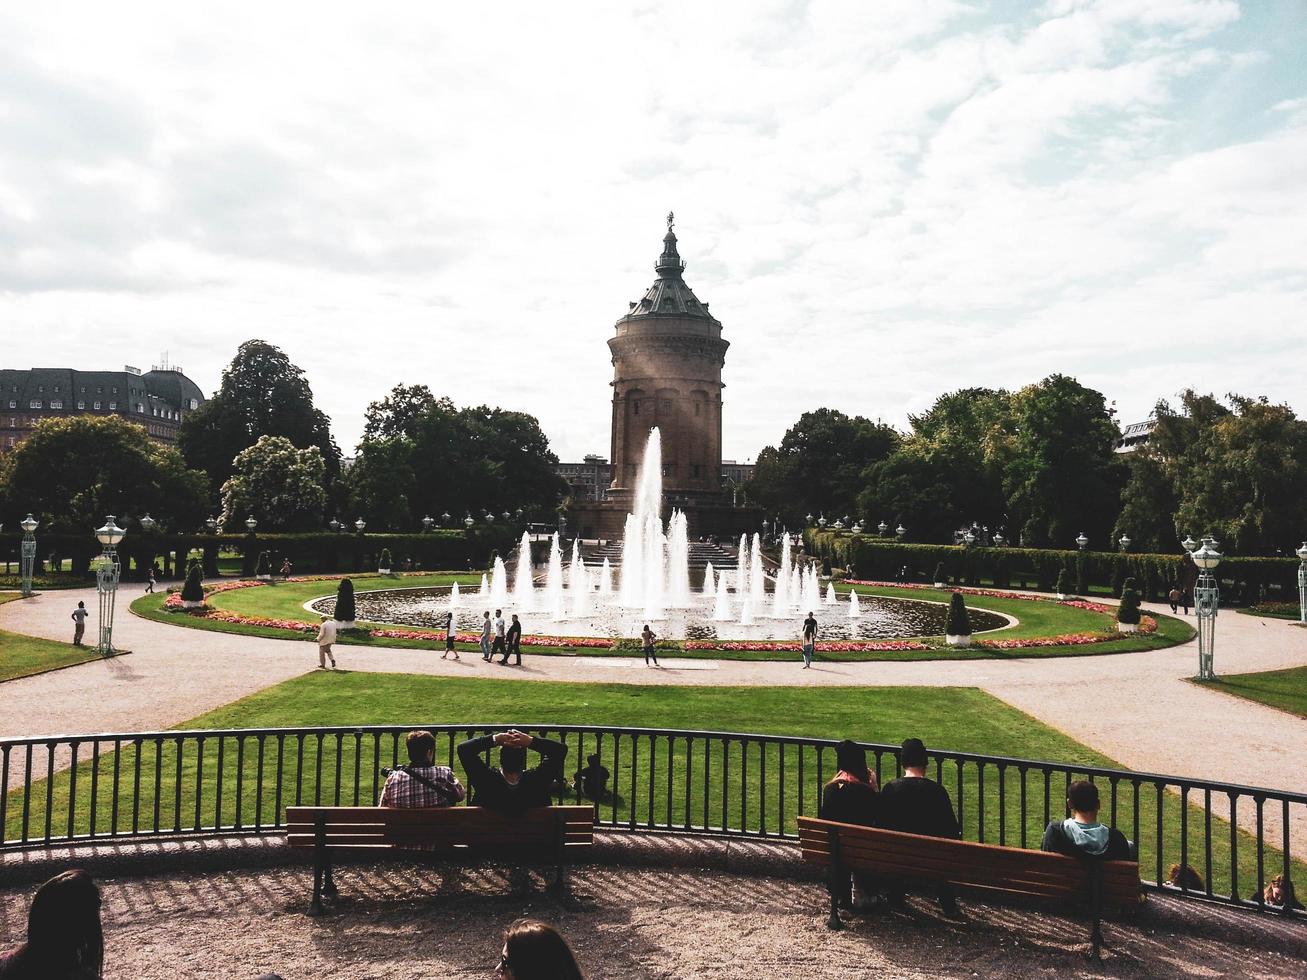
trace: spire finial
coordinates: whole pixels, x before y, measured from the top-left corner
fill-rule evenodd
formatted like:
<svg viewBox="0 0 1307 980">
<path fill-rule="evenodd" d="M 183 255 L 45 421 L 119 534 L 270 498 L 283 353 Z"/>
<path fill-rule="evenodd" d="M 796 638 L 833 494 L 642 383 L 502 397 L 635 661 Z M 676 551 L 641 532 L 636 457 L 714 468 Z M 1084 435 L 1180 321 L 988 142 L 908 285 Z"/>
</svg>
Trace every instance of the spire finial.
<svg viewBox="0 0 1307 980">
<path fill-rule="evenodd" d="M 669 211 L 666 218 L 667 225 L 669 231 L 672 231 L 674 223 L 674 212 Z"/>
</svg>

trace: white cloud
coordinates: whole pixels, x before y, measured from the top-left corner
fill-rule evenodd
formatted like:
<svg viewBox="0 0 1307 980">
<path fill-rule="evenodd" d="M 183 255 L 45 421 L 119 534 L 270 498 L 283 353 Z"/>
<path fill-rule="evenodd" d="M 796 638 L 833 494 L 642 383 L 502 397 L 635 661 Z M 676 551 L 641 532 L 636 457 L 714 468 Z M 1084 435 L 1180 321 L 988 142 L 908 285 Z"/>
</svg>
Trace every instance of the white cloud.
<svg viewBox="0 0 1307 980">
<path fill-rule="evenodd" d="M 0 16 L 0 325 L 7 341 L 4 365 L 140 363 L 164 348 L 208 389 L 240 340 L 257 335 L 280 345 L 306 370 L 345 447 L 358 436 L 364 406 L 397 382 L 423 382 L 463 403 L 485 401 L 536 413 L 562 456 L 607 450 L 611 323 L 650 282 L 665 210 L 675 208 L 690 282 L 726 325 L 726 455 L 749 458 L 805 409 L 824 404 L 901 423 L 944 390 L 974 384 L 1014 387 L 1058 370 L 1100 387 L 1131 418 L 1184 385 L 1300 399 L 1302 294 L 1307 285 L 1304 71 L 1268 39 L 1230 38 L 1243 12 L 1231 2 L 1055 2 L 1005 21 L 966 3 L 664 3 L 626 12 L 615 5 L 391 6 L 380 12 L 341 5 L 233 5 L 220 20 L 187 5 L 43 7 Z M 1236 131 L 1208 105 L 1240 97 L 1257 127 Z M 1261 65 L 1298 85 L 1262 88 Z"/>
</svg>

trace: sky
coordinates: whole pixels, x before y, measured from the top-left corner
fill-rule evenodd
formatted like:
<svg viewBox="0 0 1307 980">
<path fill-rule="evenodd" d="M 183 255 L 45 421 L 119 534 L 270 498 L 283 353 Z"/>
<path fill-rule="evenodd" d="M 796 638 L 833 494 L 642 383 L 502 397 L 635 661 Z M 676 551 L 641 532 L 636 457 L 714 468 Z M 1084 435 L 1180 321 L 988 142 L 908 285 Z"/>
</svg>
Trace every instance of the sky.
<svg viewBox="0 0 1307 980">
<path fill-rule="evenodd" d="M 802 412 L 826 406 L 903 426 L 942 393 L 965 386 L 1018 388 L 1058 371 L 1102 391 L 1128 423 L 1184 388 L 1265 395 L 1307 414 L 1307 58 L 1307 6 L 1297 0 L 1070 0 L 994 4 L 917 0 L 666 3 L 333 4 L 19 4 L 0 12 L 0 367 L 148 368 L 166 355 L 209 393 L 240 342 L 257 337 L 280 346 L 305 372 L 347 456 L 359 438 L 365 406 L 397 384 L 423 383 L 461 405 L 485 403 L 536 414 L 560 458 L 608 452 L 613 323 L 652 282 L 667 211 L 673 210 L 688 282 L 724 325 L 724 455 L 743 460 L 777 441 Z"/>
</svg>

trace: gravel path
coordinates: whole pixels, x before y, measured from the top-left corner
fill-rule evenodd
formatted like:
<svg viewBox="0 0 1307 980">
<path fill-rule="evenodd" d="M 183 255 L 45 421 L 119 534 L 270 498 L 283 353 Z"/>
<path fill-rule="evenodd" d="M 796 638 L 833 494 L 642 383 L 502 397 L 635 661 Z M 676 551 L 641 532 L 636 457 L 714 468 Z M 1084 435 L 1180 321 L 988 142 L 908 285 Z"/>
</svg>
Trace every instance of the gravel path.
<svg viewBox="0 0 1307 980">
<path fill-rule="evenodd" d="M 1088 962 L 1084 919 L 1019 908 L 995 908 L 964 901 L 965 921 L 944 920 L 930 902 L 913 898 L 908 913 L 849 918 L 846 931 L 827 931 L 820 884 L 692 869 L 584 868 L 572 873 L 572 900 L 562 904 L 525 873 L 491 869 L 444 870 L 393 863 L 338 871 L 341 894 L 329 914 L 316 920 L 303 914 L 309 872 L 298 867 L 102 879 L 107 978 L 248 980 L 271 969 L 287 979 L 415 980 L 489 977 L 499 955 L 502 930 L 523 914 L 554 923 L 567 937 L 591 978 L 768 978 L 1175 977 L 1307 976 L 1307 936 L 1299 925 L 1213 907 L 1156 899 L 1136 924 L 1107 924 L 1109 947 L 1099 968 Z M 0 888 L 0 949 L 20 939 L 34 885 Z"/>
<path fill-rule="evenodd" d="M 522 669 L 486 666 L 474 655 L 450 662 L 429 651 L 337 646 L 337 661 L 349 670 L 418 673 L 449 676 L 508 676 L 546 680 L 703 685 L 976 686 L 1133 769 L 1300 791 L 1307 790 L 1307 720 L 1188 683 L 1196 668 L 1196 646 L 1193 642 L 1164 650 L 1066 658 L 822 664 L 804 672 L 796 663 L 728 661 L 664 661 L 664 668 L 618 667 L 599 658 L 530 657 Z M 0 733 L 15 735 L 144 730 L 167 727 L 314 668 L 317 650 L 311 641 L 255 638 L 169 626 L 121 612 L 114 639 L 133 654 L 5 683 L 0 708 Z M 1239 673 L 1307 665 L 1307 632 L 1287 622 L 1227 612 L 1217 622 L 1217 673 Z M 95 590 L 51 592 L 0 606 L 0 628 L 57 639 L 70 636 L 69 612 L 80 598 L 94 609 Z M 1307 807 L 1294 807 L 1290 817 L 1290 838 L 1295 854 L 1307 854 Z M 1270 841 L 1280 840 L 1280 820 L 1270 820 L 1267 829 Z M 1240 824 L 1251 827 L 1250 806 L 1240 812 Z"/>
</svg>

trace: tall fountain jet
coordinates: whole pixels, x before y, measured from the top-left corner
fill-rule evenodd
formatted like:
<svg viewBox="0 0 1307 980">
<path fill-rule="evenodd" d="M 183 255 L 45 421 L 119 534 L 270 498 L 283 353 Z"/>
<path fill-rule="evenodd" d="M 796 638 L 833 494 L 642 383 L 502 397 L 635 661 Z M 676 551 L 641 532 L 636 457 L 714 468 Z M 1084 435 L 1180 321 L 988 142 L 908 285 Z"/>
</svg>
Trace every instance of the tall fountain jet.
<svg viewBox="0 0 1307 980">
<path fill-rule="evenodd" d="M 530 541 L 528 533 L 524 531 L 520 540 L 513 590 L 513 597 L 514 603 L 519 609 L 526 610 L 532 609 L 534 605 L 533 582 Z"/>
<path fill-rule="evenodd" d="M 690 593 L 688 530 L 685 514 L 674 511 L 666 535 L 662 520 L 662 459 L 660 430 L 655 427 L 650 431 L 638 477 L 633 513 L 627 515 L 623 540 L 619 590 L 619 601 L 623 607 L 642 610 L 647 619 L 662 619 L 667 606 L 685 607 L 691 604 Z"/>
</svg>

